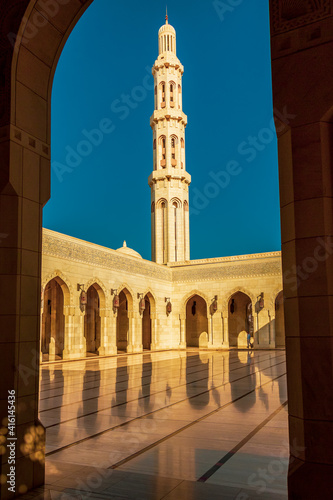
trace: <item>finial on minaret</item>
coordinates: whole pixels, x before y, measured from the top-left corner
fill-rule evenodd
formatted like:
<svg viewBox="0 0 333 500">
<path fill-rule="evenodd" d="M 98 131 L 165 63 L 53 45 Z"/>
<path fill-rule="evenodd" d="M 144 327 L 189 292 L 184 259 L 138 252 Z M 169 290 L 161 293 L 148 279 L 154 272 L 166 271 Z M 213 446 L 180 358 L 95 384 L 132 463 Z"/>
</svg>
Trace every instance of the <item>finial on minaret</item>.
<svg viewBox="0 0 333 500">
<path fill-rule="evenodd" d="M 168 16 L 167 5 L 166 8 L 166 24 L 168 24 Z"/>
<path fill-rule="evenodd" d="M 123 243 L 123 248 L 126 248 L 127 246 L 127 244 L 125 240 Z"/>
</svg>

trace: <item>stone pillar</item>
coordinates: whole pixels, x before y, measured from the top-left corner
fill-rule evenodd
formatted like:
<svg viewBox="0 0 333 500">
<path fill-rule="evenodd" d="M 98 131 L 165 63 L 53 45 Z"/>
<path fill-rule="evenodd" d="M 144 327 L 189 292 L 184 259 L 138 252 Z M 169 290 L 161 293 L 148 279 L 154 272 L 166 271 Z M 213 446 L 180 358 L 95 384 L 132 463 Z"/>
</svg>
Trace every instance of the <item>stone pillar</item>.
<svg viewBox="0 0 333 500">
<path fill-rule="evenodd" d="M 99 355 L 113 355 L 117 354 L 117 348 L 113 332 L 111 328 L 111 321 L 110 314 L 114 316 L 109 309 L 100 309 L 101 325 L 101 345 L 98 350 Z"/>
<path fill-rule="evenodd" d="M 208 318 L 208 347 L 212 348 L 213 347 L 214 337 L 214 332 L 213 325 L 212 321 L 213 319 L 212 315 L 209 314 L 207 320 Z"/>
<path fill-rule="evenodd" d="M 127 353 L 132 353 L 133 351 L 134 341 L 135 327 L 136 329 L 134 315 L 133 311 L 128 311 L 129 326 L 128 337 Z"/>
<path fill-rule="evenodd" d="M 332 299 L 333 283 L 332 261 L 333 247 L 333 184 L 332 180 L 333 164 L 333 29 L 332 2 L 299 2 L 299 9 L 293 1 L 271 0 L 272 38 L 271 42 L 273 93 L 278 138 L 282 245 L 282 258 L 285 304 L 287 373 L 290 446 L 290 459 L 288 483 L 289 498 L 307 500 L 318 498 L 333 498 L 333 399 L 332 395 L 333 379 L 333 303 Z"/>
<path fill-rule="evenodd" d="M 268 311 L 269 319 L 269 327 L 270 331 L 269 338 L 269 344 L 270 348 L 274 348 L 276 347 L 276 343 L 275 339 L 276 339 L 275 320 L 275 310 L 274 313 L 271 313 L 271 311 Z"/>
<path fill-rule="evenodd" d="M 186 317 L 181 315 L 179 316 L 180 326 L 180 337 L 179 348 L 185 349 L 186 347 Z"/>
<path fill-rule="evenodd" d="M 52 335 L 50 340 L 49 347 L 49 361 L 55 361 L 56 357 L 56 348 L 54 336 L 53 338 Z"/>
<path fill-rule="evenodd" d="M 49 171 L 49 162 L 21 145 L 15 143 L 11 137 L 10 126 L 1 129 L 0 154 L 0 330 L 1 373 L 2 379 L 0 386 L 0 433 L 5 437 L 1 445 L 4 452 L 1 456 L 0 475 L 3 479 L 9 472 L 11 467 L 8 463 L 10 438 L 8 427 L 8 397 L 12 394 L 10 402 L 14 404 L 15 426 L 12 437 L 18 437 L 14 443 L 16 456 L 16 494 L 40 485 L 44 483 L 44 446 L 45 430 L 38 418 L 38 402 L 40 343 L 40 327 L 42 208 L 47 198 L 40 186 L 40 176 Z M 15 494 L 8 491 L 8 485 L 5 481 L 0 487 L 0 499 L 14 498 Z"/>
<path fill-rule="evenodd" d="M 152 339 L 151 350 L 155 350 L 158 349 L 157 329 L 157 324 L 156 313 L 152 313 L 151 316 L 151 331 Z"/>
<path fill-rule="evenodd" d="M 136 312 L 137 311 L 133 312 L 132 333 L 132 340 L 131 351 L 127 351 L 130 352 L 139 353 L 143 351 L 142 336 L 142 316 L 138 311 Z"/>
<path fill-rule="evenodd" d="M 77 359 L 82 358 L 86 356 L 86 340 L 84 336 L 84 318 L 85 314 L 78 309 L 72 306 L 64 306 L 65 324 L 64 345 L 63 356 L 63 360 L 73 359 Z"/>
<path fill-rule="evenodd" d="M 228 348 L 229 348 L 229 338 L 228 319 L 228 315 L 223 316 L 223 312 L 221 315 L 221 317 L 223 328 L 223 338 L 222 336 L 223 347 Z"/>
</svg>

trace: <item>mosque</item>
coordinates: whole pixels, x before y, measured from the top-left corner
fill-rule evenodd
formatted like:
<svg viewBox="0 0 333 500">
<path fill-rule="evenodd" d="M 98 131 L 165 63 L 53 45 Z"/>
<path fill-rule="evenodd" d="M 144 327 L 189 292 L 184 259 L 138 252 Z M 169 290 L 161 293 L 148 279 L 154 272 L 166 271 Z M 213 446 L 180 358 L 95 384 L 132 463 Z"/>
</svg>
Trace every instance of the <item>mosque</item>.
<svg viewBox="0 0 333 500">
<path fill-rule="evenodd" d="M 137 252 L 125 244 L 116 251 L 49 230 L 43 229 L 41 336 L 41 360 L 46 361 L 76 359 L 94 355 L 107 356 L 122 352 L 137 353 L 147 350 L 184 349 L 188 347 L 210 349 L 247 348 L 247 332 L 254 336 L 254 349 L 272 349 L 285 346 L 281 253 L 277 252 L 197 260 L 190 260 L 189 188 L 192 176 L 186 170 L 185 133 L 187 118 L 182 107 L 182 77 L 185 70 L 176 54 L 176 33 L 166 17 L 166 23 L 159 30 L 159 54 L 152 70 L 155 84 L 154 109 L 150 122 L 153 133 L 153 170 L 148 180 L 151 191 L 151 226 L 152 262 L 143 259 Z"/>
</svg>

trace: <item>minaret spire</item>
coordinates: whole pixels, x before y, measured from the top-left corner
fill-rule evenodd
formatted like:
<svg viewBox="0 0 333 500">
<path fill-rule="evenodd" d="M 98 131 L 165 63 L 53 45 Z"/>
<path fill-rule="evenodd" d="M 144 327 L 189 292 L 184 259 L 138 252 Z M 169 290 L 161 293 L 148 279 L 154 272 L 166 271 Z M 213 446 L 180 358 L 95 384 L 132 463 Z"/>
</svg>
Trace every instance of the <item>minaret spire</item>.
<svg viewBox="0 0 333 500">
<path fill-rule="evenodd" d="M 153 171 L 149 178 L 149 185 L 151 189 L 152 256 L 152 260 L 160 264 L 189 261 L 190 257 L 189 224 L 189 186 L 191 182 L 191 175 L 186 171 L 185 150 L 185 130 L 187 123 L 187 117 L 183 111 L 182 104 L 182 79 L 184 68 L 177 56 L 176 47 L 176 31 L 168 22 L 168 15 L 166 10 L 166 23 L 159 29 L 159 54 L 153 68 L 153 73 L 155 85 L 155 109 L 150 121 L 153 132 Z"/>
<path fill-rule="evenodd" d="M 166 24 L 168 24 L 168 16 L 167 5 L 166 7 L 166 16 L 165 21 L 166 19 Z"/>
</svg>

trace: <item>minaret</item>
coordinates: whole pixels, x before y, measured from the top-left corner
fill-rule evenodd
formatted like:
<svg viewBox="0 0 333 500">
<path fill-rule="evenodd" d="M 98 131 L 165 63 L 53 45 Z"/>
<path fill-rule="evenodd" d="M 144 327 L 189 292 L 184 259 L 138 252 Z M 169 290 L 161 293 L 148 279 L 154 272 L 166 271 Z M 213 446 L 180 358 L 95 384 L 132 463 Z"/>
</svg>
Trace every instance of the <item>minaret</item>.
<svg viewBox="0 0 333 500">
<path fill-rule="evenodd" d="M 186 171 L 185 156 L 185 128 L 187 124 L 187 117 L 182 110 L 182 77 L 184 69 L 176 55 L 176 31 L 168 22 L 168 16 L 166 16 L 166 24 L 159 29 L 159 54 L 152 71 L 155 83 L 155 109 L 151 119 L 151 126 L 153 130 L 153 155 L 154 169 L 149 178 L 149 185 L 151 189 L 152 245 L 152 260 L 161 264 L 186 261 L 190 260 L 189 221 L 189 211 L 188 194 L 191 177 Z"/>
</svg>

